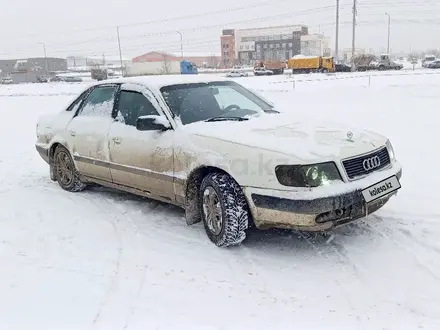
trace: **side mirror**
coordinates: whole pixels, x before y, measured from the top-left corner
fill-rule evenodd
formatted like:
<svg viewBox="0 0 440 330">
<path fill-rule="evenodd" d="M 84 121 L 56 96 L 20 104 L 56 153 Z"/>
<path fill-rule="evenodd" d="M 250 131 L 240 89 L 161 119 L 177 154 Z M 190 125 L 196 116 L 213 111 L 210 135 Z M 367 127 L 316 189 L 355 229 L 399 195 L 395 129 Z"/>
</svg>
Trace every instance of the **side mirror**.
<svg viewBox="0 0 440 330">
<path fill-rule="evenodd" d="M 136 126 L 137 130 L 142 131 L 165 131 L 170 129 L 171 127 L 168 121 L 165 117 L 153 115 L 149 115 L 151 116 L 142 116 L 136 119 Z"/>
</svg>

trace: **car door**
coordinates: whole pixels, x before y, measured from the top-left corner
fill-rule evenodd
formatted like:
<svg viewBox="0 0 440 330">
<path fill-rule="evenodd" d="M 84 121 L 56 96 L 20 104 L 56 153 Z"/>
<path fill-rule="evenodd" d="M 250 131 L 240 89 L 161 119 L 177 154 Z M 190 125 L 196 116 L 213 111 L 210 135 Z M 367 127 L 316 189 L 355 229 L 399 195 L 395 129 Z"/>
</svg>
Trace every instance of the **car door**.
<svg viewBox="0 0 440 330">
<path fill-rule="evenodd" d="M 143 116 L 162 116 L 164 121 L 169 123 L 152 94 L 148 89 L 132 84 L 121 85 L 121 90 L 117 102 L 115 113 L 116 119 L 111 125 L 109 133 L 109 142 L 111 166 L 110 166 L 113 182 L 119 184 L 141 190 L 166 200 L 174 200 L 173 145 L 173 130 L 159 131 L 139 131 L 136 127 L 137 118 Z"/>
<path fill-rule="evenodd" d="M 114 106 L 115 97 L 118 90 L 119 86 L 115 84 L 107 84 L 105 85 L 99 85 L 93 88 L 67 127 L 67 135 L 69 140 L 69 144 L 76 164 L 81 174 L 90 177 L 110 182 L 112 181 L 109 166 L 109 157 L 108 136 L 109 128 L 113 121 L 112 115 Z"/>
</svg>

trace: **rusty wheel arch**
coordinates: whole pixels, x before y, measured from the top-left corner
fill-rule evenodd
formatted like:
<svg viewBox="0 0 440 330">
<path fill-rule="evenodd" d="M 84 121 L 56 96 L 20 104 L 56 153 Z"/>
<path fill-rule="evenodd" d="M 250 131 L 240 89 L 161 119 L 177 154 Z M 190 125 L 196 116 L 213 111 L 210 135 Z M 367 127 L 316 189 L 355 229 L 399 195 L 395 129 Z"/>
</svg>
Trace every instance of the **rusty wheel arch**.
<svg viewBox="0 0 440 330">
<path fill-rule="evenodd" d="M 223 173 L 229 176 L 236 181 L 234 177 L 229 173 L 222 169 L 214 166 L 201 166 L 194 169 L 189 175 L 186 181 L 186 184 L 184 189 L 185 193 L 185 205 L 184 203 L 186 223 L 189 225 L 193 225 L 202 221 L 202 216 L 199 202 L 200 200 L 200 187 L 203 179 L 208 175 L 215 172 L 218 173 Z"/>
</svg>

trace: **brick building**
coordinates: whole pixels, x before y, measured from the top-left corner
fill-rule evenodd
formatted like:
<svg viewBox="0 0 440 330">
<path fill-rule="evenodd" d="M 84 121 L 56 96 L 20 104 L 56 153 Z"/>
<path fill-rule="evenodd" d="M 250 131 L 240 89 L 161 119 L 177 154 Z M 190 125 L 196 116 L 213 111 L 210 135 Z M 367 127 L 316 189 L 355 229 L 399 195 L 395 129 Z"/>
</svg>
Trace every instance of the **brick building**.
<svg viewBox="0 0 440 330">
<path fill-rule="evenodd" d="M 233 29 L 229 29 L 227 30 L 223 30 L 223 32 L 221 38 L 221 67 L 232 67 L 235 63 L 235 40 L 234 31 Z"/>
</svg>

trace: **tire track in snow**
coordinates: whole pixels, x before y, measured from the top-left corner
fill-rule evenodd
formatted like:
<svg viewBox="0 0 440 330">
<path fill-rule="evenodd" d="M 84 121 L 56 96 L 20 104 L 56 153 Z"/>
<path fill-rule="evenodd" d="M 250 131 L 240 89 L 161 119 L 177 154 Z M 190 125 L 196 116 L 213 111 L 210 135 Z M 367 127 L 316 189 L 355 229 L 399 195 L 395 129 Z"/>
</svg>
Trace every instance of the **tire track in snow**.
<svg viewBox="0 0 440 330">
<path fill-rule="evenodd" d="M 317 252 L 317 254 L 324 258 L 330 265 L 334 265 L 336 264 L 329 259 L 329 253 L 325 253 L 325 251 L 317 245 L 317 241 L 313 242 L 308 236 L 313 236 L 313 238 L 317 238 L 316 234 L 298 232 L 301 237 Z M 354 315 L 356 315 L 356 320 L 358 321 L 360 328 L 364 329 L 363 322 L 362 318 L 357 314 L 357 310 L 352 300 L 349 295 L 344 289 L 339 278 L 335 278 L 334 280 L 336 284 L 339 288 L 349 306 L 353 312 Z M 326 242 L 322 241 L 318 243 L 320 244 L 325 243 L 329 246 L 333 248 L 335 255 L 339 257 L 339 262 L 335 265 L 341 270 L 344 275 L 348 273 L 345 268 L 344 265 L 348 259 L 350 264 L 353 264 L 348 258 L 344 258 L 335 246 L 329 244 L 334 239 L 333 234 Z M 359 276 L 355 275 L 355 278 L 362 282 Z"/>
<path fill-rule="evenodd" d="M 111 221 L 104 220 L 105 222 L 110 223 L 113 227 L 118 244 L 116 259 L 112 277 L 103 298 L 102 299 L 97 311 L 92 321 L 91 328 L 99 321 L 100 317 L 108 302 L 110 297 L 118 283 L 119 279 L 121 260 L 122 260 L 124 248 L 123 247 L 123 241 L 117 224 L 119 220 L 118 216 L 111 212 L 110 209 L 105 208 L 92 199 L 87 198 L 80 193 L 76 195 L 84 200 L 93 205 L 105 215 L 108 215 L 109 217 L 104 216 L 104 219 L 111 219 Z"/>
<path fill-rule="evenodd" d="M 129 323 L 131 318 L 134 314 L 136 310 L 136 302 L 138 302 L 145 282 L 146 276 L 146 271 L 148 267 L 148 265 L 144 265 L 146 266 L 143 266 L 142 275 L 134 301 L 131 301 L 129 309 L 129 311 L 126 317 L 125 322 L 123 329 L 124 330 L 128 329 Z"/>
<path fill-rule="evenodd" d="M 440 248 L 430 245 L 425 242 L 421 240 L 417 237 L 411 234 L 411 231 L 405 228 L 397 228 L 397 230 L 405 236 L 410 239 L 414 242 L 421 246 L 438 254 L 440 254 Z"/>
<path fill-rule="evenodd" d="M 380 235 L 384 238 L 392 242 L 398 246 L 412 257 L 416 265 L 423 269 L 435 280 L 440 282 L 440 277 L 433 272 L 428 266 L 421 261 L 420 260 L 417 255 L 410 251 L 406 246 L 406 244 L 402 243 L 396 239 L 392 236 L 384 233 L 383 231 L 378 229 L 377 226 L 375 226 L 368 222 L 365 222 L 365 225 L 372 231 L 379 234 Z M 384 220 L 380 217 L 375 215 L 371 215 L 372 218 L 376 220 Z M 389 227 L 388 229 L 391 231 Z"/>
<path fill-rule="evenodd" d="M 376 219 L 386 226 L 389 231 L 394 233 L 393 231 L 394 229 L 399 232 L 411 241 L 428 250 L 437 253 L 435 254 L 440 254 L 440 244 L 438 247 L 431 245 L 420 239 L 416 235 L 415 236 L 411 230 L 406 228 L 408 226 L 408 222 L 403 221 L 401 218 L 390 216 L 383 216 L 385 217 L 376 216 Z M 440 217 L 440 215 L 425 215 L 405 215 L 405 217 L 412 217 L 410 218 L 419 217 L 425 219 L 427 218 L 433 221 L 433 225 L 436 225 Z M 426 224 L 426 220 L 417 220 L 411 219 L 412 224 L 417 223 L 417 224 L 422 223 Z M 397 226 L 391 227 L 387 224 L 391 223 L 395 224 L 396 223 L 403 226 Z M 386 221 L 392 219 L 392 222 Z M 422 228 L 426 231 L 428 229 Z"/>
</svg>

